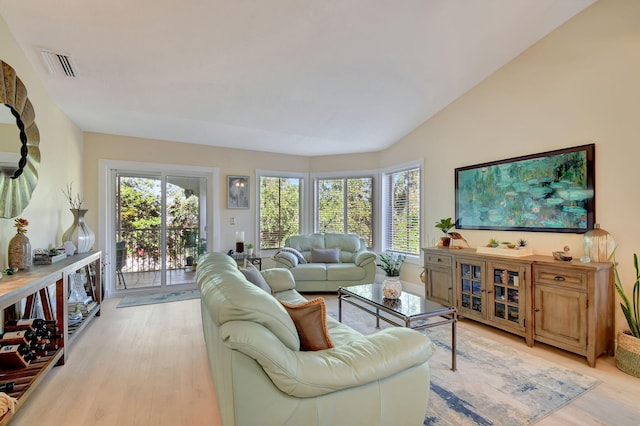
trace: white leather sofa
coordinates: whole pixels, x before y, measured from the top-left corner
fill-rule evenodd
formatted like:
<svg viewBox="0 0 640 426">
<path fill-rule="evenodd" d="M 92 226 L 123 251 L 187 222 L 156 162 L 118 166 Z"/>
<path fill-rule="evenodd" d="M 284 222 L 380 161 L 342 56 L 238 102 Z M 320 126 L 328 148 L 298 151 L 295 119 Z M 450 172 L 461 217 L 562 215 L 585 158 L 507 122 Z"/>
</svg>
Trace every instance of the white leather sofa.
<svg viewBox="0 0 640 426">
<path fill-rule="evenodd" d="M 419 425 L 424 421 L 429 393 L 430 378 L 428 361 L 435 347 L 428 337 L 414 330 L 396 327 L 365 336 L 329 317 L 325 320 L 334 348 L 316 351 L 299 351 L 300 340 L 292 319 L 277 299 L 296 304 L 307 301 L 296 290 L 291 274 L 286 269 L 272 269 L 260 272 L 271 288 L 273 295 L 246 280 L 231 257 L 220 253 L 208 253 L 200 258 L 197 270 L 197 279 L 201 294 L 203 328 L 213 381 L 215 385 L 222 422 L 224 426 L 273 425 L 309 426 L 316 425 L 364 425 L 371 426 L 394 425 Z"/>
<path fill-rule="evenodd" d="M 374 282 L 376 271 L 376 253 L 367 250 L 365 242 L 356 234 L 315 233 L 290 236 L 285 242 L 285 247 L 273 256 L 277 267 L 289 269 L 293 275 L 296 283 L 296 290 L 303 292 L 335 292 L 340 287 L 370 283 Z M 326 258 L 319 261 L 314 259 L 314 254 L 319 250 L 335 249 L 338 253 L 337 258 L 330 262 L 325 262 Z"/>
</svg>

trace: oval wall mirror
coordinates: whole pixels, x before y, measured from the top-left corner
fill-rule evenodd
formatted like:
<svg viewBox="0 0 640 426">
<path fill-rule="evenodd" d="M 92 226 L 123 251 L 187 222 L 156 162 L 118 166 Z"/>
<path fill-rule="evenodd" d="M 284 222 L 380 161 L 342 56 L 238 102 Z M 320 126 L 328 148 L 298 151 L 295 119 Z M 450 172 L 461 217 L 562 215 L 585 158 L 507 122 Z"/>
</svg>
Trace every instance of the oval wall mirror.
<svg viewBox="0 0 640 426">
<path fill-rule="evenodd" d="M 38 180 L 37 168 L 40 162 L 39 137 L 39 132 L 35 122 L 35 113 L 32 105 L 27 96 L 26 88 L 12 67 L 3 61 L 0 61 L 0 102 L 5 107 L 0 106 L 0 172 L 0 218 L 13 218 L 20 214 L 29 203 Z"/>
</svg>

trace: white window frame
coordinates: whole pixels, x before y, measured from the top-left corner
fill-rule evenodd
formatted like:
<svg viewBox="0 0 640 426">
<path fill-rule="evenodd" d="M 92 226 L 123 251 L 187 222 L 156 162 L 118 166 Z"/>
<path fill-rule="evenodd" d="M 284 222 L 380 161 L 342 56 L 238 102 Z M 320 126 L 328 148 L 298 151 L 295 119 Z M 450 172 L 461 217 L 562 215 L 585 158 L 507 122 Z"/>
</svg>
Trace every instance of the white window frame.
<svg viewBox="0 0 640 426">
<path fill-rule="evenodd" d="M 387 243 L 387 213 L 386 208 L 388 204 L 389 196 L 385 183 L 385 177 L 391 174 L 418 168 L 420 175 L 420 189 L 419 206 L 420 210 L 419 221 L 419 245 L 418 250 L 423 247 L 424 211 L 424 161 L 422 160 L 408 162 L 384 168 L 380 172 L 379 198 L 380 202 L 379 214 L 381 219 L 378 223 L 380 227 L 380 252 L 388 251 Z M 407 261 L 411 263 L 419 263 L 421 256 L 419 251 L 417 254 L 407 254 Z"/>
<path fill-rule="evenodd" d="M 373 170 L 349 171 L 324 173 L 311 173 L 311 179 L 313 187 L 313 199 L 312 224 L 314 232 L 319 232 L 319 220 L 318 181 L 324 179 L 338 179 L 361 178 L 365 177 L 372 178 L 372 196 L 373 200 L 372 205 L 372 222 L 373 220 L 372 239 L 373 249 L 380 244 L 379 234 L 380 226 L 378 219 L 379 215 L 377 213 L 379 209 L 379 184 L 380 174 L 378 169 Z"/>
<path fill-rule="evenodd" d="M 254 241 L 257 241 L 256 248 L 261 246 L 260 236 L 261 232 L 260 227 L 260 181 L 261 177 L 294 178 L 302 179 L 300 198 L 300 216 L 299 220 L 300 230 L 300 234 L 309 233 L 309 218 L 310 212 L 308 198 L 310 181 L 308 173 L 291 172 L 271 170 L 264 170 L 260 169 L 256 170 L 255 185 L 256 190 L 255 194 L 256 216 L 255 214 L 256 221 L 255 226 L 256 234 Z M 268 250 L 259 250 L 263 253 L 269 253 L 276 250 L 270 249 Z"/>
</svg>

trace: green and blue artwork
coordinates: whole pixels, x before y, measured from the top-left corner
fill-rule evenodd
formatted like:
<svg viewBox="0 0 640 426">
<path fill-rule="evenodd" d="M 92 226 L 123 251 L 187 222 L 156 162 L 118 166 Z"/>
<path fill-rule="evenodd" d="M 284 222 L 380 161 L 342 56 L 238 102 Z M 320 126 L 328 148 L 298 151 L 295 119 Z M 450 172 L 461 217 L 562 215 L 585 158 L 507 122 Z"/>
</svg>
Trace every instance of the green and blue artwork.
<svg viewBox="0 0 640 426">
<path fill-rule="evenodd" d="M 456 169 L 456 229 L 467 229 L 519 230 L 581 233 L 593 228 L 594 219 L 594 144 L 582 146 Z"/>
</svg>

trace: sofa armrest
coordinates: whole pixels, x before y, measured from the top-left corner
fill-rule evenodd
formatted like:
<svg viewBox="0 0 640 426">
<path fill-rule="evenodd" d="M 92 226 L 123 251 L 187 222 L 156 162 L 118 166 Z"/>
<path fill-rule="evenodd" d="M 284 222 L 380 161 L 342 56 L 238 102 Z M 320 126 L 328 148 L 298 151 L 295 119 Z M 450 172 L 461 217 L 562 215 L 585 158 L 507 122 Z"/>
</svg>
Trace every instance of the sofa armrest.
<svg viewBox="0 0 640 426">
<path fill-rule="evenodd" d="M 278 267 L 293 268 L 298 265 L 298 258 L 294 254 L 287 252 L 280 251 L 276 253 L 273 257 Z"/>
<path fill-rule="evenodd" d="M 290 350 L 274 335 L 258 323 L 236 321 L 223 324 L 220 330 L 226 345 L 254 359 L 259 363 L 276 387 L 288 395 L 301 398 L 313 397 L 378 381 L 415 366 L 421 365 L 429 360 L 436 347 L 428 337 L 414 330 L 399 327 L 389 328 L 356 340 L 348 344 L 325 350 L 312 352 L 296 351 Z"/>
<path fill-rule="evenodd" d="M 354 264 L 357 266 L 364 266 L 375 261 L 376 257 L 377 257 L 375 253 L 367 250 L 361 250 L 363 251 L 356 252 L 354 256 Z"/>
<path fill-rule="evenodd" d="M 284 268 L 271 268 L 260 272 L 267 283 L 271 288 L 272 292 L 275 293 L 287 290 L 295 289 L 295 280 L 293 276 L 289 270 Z"/>
</svg>

